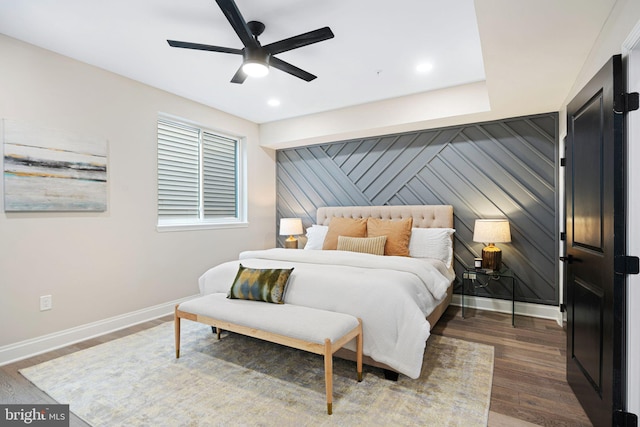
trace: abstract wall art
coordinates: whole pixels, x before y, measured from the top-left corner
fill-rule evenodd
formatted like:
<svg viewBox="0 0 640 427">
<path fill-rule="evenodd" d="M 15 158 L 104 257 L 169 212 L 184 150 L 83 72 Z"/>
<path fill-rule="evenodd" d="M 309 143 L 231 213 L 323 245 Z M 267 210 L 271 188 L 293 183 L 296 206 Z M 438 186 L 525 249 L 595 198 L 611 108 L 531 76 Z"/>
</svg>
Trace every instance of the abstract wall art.
<svg viewBox="0 0 640 427">
<path fill-rule="evenodd" d="M 107 141 L 94 138 L 88 138 L 65 131 L 48 129 L 16 121 L 4 119 L 2 123 L 4 178 L 4 210 L 8 212 L 33 211 L 105 211 L 107 207 Z"/>
</svg>

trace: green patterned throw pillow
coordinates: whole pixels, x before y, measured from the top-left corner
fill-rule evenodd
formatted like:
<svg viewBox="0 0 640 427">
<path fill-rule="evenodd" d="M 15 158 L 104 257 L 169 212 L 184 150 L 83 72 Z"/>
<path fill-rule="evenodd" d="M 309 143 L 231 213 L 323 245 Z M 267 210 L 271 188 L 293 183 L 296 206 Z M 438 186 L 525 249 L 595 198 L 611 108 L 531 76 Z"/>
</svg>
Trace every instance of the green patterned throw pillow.
<svg viewBox="0 0 640 427">
<path fill-rule="evenodd" d="M 229 299 L 240 299 L 261 301 L 280 304 L 284 303 L 283 298 L 286 285 L 290 275 L 294 268 L 286 269 L 257 269 L 247 268 L 240 264 L 239 269 L 228 295 Z"/>
</svg>

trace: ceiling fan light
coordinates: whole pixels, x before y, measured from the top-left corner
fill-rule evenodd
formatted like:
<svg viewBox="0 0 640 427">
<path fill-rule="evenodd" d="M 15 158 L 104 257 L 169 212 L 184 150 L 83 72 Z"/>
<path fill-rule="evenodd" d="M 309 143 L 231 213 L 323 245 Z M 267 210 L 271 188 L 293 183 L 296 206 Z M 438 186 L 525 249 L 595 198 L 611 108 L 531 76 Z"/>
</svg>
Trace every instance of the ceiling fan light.
<svg viewBox="0 0 640 427">
<path fill-rule="evenodd" d="M 264 77 L 269 73 L 269 69 L 267 65 L 260 61 L 252 60 L 248 60 L 243 63 L 242 69 L 244 73 L 251 77 Z"/>
</svg>

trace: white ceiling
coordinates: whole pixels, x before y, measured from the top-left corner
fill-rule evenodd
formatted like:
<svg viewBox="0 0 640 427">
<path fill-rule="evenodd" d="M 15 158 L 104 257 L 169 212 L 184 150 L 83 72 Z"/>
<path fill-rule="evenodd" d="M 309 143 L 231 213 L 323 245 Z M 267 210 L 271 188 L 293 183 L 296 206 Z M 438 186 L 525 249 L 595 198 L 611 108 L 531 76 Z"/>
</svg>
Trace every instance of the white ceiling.
<svg viewBox="0 0 640 427">
<path fill-rule="evenodd" d="M 541 112 L 551 111 L 560 107 L 616 0 L 396 0 L 392 1 L 372 0 L 235 0 L 245 19 L 262 21 L 267 27 L 259 41 L 266 44 L 329 25 L 336 38 L 277 55 L 282 59 L 318 76 L 313 82 L 306 82 L 273 68 L 268 76 L 238 85 L 229 82 L 241 63 L 241 56 L 168 47 L 166 38 L 242 49 L 242 44 L 214 0 L 112 0 L 108 1 L 68 0 L 2 0 L 0 4 L 0 33 L 59 53 L 258 123 L 263 123 L 480 81 L 486 80 L 491 106 L 520 99 L 540 104 Z M 415 71 L 417 64 L 430 62 L 434 68 L 429 72 L 420 74 Z M 267 103 L 273 97 L 281 102 L 277 108 Z"/>
</svg>

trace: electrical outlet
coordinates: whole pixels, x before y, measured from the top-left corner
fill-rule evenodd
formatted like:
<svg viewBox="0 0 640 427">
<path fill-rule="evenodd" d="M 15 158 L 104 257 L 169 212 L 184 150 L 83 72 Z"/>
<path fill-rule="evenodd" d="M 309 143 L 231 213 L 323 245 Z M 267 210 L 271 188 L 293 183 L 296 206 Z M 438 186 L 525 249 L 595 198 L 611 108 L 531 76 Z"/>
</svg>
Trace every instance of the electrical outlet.
<svg viewBox="0 0 640 427">
<path fill-rule="evenodd" d="M 40 311 L 44 311 L 53 309 L 52 308 L 52 296 L 50 295 L 45 295 L 40 297 Z"/>
</svg>

